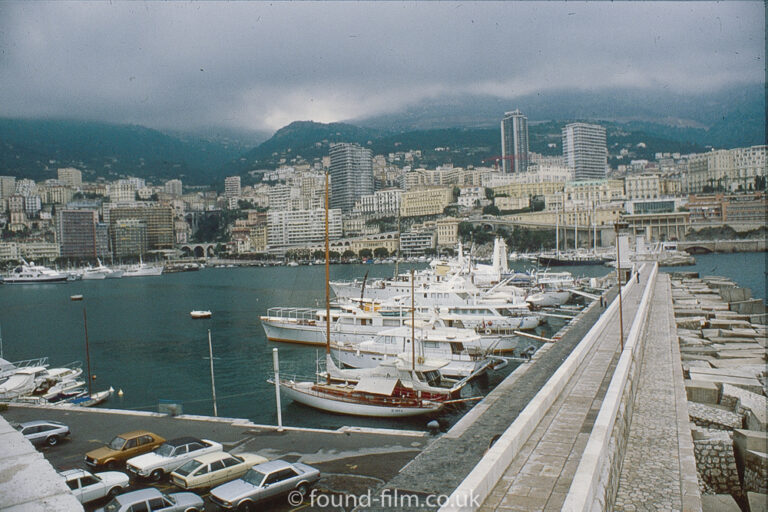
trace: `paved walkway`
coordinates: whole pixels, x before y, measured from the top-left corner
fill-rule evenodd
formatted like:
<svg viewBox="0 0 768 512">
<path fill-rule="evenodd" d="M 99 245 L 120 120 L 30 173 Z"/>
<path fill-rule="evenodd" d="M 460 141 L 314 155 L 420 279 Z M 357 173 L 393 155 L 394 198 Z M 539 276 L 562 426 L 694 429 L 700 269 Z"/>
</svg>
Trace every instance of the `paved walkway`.
<svg viewBox="0 0 768 512">
<path fill-rule="evenodd" d="M 524 374 L 513 373 L 479 404 L 483 409 L 469 425 L 462 429 L 456 427 L 433 442 L 394 478 L 386 483 L 383 488 L 389 492 L 410 493 L 422 495 L 450 495 L 478 463 L 494 438 L 502 434 L 559 367 L 604 311 L 600 306 L 594 303 L 578 322 L 572 323 L 561 339 L 536 355 L 531 363 L 527 363 Z M 356 510 L 392 510 L 384 507 L 361 507 Z M 430 508 L 401 506 L 399 510 L 427 510 Z M 609 301 L 615 297 L 615 287 L 608 295 Z M 625 323 L 632 323 L 625 314 Z"/>
<path fill-rule="evenodd" d="M 554 403 L 510 465 L 480 510 L 485 512 L 504 511 L 560 510 L 565 498 L 585 447 L 612 376 L 619 352 L 619 315 L 617 310 L 609 321 L 582 364 L 567 384 L 564 391 Z M 636 286 L 623 298 L 624 334 L 626 338 L 641 299 L 644 286 Z M 642 284 L 647 284 L 645 275 L 641 280 Z"/>
<path fill-rule="evenodd" d="M 695 510 L 683 498 L 688 492 L 698 496 L 692 441 L 688 421 L 687 403 L 682 378 L 680 356 L 677 347 L 676 327 L 674 322 L 669 275 L 660 273 L 650 307 L 650 316 L 653 320 L 646 325 L 645 342 L 634 409 L 614 510 L 621 511 Z"/>
</svg>

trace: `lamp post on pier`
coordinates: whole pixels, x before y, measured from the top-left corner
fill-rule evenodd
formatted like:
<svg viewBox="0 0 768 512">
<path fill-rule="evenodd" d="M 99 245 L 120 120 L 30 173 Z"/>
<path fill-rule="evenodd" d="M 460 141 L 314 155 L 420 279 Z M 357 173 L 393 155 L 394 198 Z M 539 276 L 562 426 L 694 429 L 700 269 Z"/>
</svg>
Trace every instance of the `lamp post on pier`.
<svg viewBox="0 0 768 512">
<path fill-rule="evenodd" d="M 617 281 L 618 287 L 619 309 L 620 331 L 619 330 L 620 338 L 620 344 L 621 350 L 623 353 L 624 346 L 623 323 L 622 291 L 621 274 L 621 267 L 620 248 L 619 233 L 621 229 L 625 229 L 628 227 L 628 223 L 619 221 L 614 223 L 615 233 L 615 240 L 617 256 Z"/>
</svg>

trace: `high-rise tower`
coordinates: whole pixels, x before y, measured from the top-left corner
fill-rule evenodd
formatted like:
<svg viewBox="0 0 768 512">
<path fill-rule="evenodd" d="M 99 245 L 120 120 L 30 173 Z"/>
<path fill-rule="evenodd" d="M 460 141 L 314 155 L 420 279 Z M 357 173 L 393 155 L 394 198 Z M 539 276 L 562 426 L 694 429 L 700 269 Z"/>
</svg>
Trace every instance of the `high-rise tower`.
<svg viewBox="0 0 768 512">
<path fill-rule="evenodd" d="M 607 157 L 606 130 L 603 126 L 583 123 L 572 123 L 565 126 L 562 131 L 563 156 L 567 167 L 571 170 L 574 180 L 604 179 L 606 175 Z"/>
<path fill-rule="evenodd" d="M 527 117 L 518 110 L 510 112 L 506 112 L 501 122 L 502 169 L 504 173 L 515 173 L 524 172 L 528 169 L 529 155 L 529 149 Z"/>
<path fill-rule="evenodd" d="M 355 202 L 362 196 L 374 193 L 374 182 L 371 150 L 352 143 L 339 143 L 330 148 L 330 207 L 340 209 L 344 212 L 349 212 L 354 208 Z"/>
</svg>

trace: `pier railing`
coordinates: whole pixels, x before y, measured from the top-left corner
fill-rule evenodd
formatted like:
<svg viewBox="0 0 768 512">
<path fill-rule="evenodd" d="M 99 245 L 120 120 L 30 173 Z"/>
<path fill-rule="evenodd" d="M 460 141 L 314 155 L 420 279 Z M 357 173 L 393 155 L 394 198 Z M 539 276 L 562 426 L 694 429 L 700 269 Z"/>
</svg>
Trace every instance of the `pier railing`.
<svg viewBox="0 0 768 512">
<path fill-rule="evenodd" d="M 632 415 L 640 364 L 644 347 L 642 334 L 645 330 L 645 326 L 658 272 L 658 264 L 654 263 L 640 303 L 625 344 L 582 456 L 564 503 L 562 507 L 563 511 L 607 510 L 612 509 L 612 502 L 618 482 L 618 477 Z"/>
<path fill-rule="evenodd" d="M 619 308 L 619 302 L 616 298 L 542 388 L 531 400 L 502 435 L 486 453 L 477 465 L 454 491 L 445 505 L 440 508 L 440 512 L 468 511 L 478 509 L 470 504 L 485 501 L 511 462 L 515 458 L 547 412 L 564 390 L 568 382 L 578 369 L 602 333 L 607 324 Z M 626 296 L 636 285 L 636 280 L 634 276 L 622 287 L 622 293 Z"/>
</svg>

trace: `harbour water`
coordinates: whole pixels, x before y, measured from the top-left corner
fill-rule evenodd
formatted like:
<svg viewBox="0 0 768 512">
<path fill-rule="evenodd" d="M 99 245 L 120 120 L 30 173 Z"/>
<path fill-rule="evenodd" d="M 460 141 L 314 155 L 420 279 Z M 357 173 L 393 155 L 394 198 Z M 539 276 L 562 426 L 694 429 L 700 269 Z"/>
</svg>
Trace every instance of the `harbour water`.
<svg viewBox="0 0 768 512">
<path fill-rule="evenodd" d="M 219 416 L 247 418 L 257 423 L 276 424 L 275 391 L 265 380 L 272 375 L 272 347 L 279 348 L 282 375 L 294 374 L 309 377 L 315 374 L 316 348 L 267 342 L 257 317 L 273 306 L 324 307 L 324 267 L 320 266 L 220 268 L 135 279 L 83 281 L 54 285 L 0 286 L 0 321 L 5 359 L 16 360 L 47 356 L 53 366 L 76 360 L 85 361 L 83 307 L 86 307 L 92 374 L 96 375 L 95 390 L 112 386 L 125 392 L 122 398 L 114 396 L 105 407 L 156 411 L 160 399 L 182 403 L 184 413 L 212 415 L 212 408 L 207 331 L 212 333 Z M 765 297 L 764 253 L 698 256 L 695 269 L 703 274 L 724 275 L 754 289 L 755 295 Z M 283 400 L 283 424 L 295 426 L 334 428 L 345 425 L 409 428 L 424 428 L 425 419 L 389 420 L 350 418 L 323 413 Z M 340 265 L 331 267 L 331 279 L 360 279 L 368 270 L 370 278 L 392 275 L 393 265 Z M 493 374 L 464 392 L 467 397 L 484 394 L 511 370 L 512 364 L 506 371 Z M 612 272 L 607 266 L 561 267 L 579 276 L 597 277 Z M 201 309 L 214 312 L 210 320 L 192 320 L 188 312 Z M 551 319 L 543 335 L 552 335 L 563 325 L 560 319 Z M 462 415 L 462 410 L 446 413 L 442 419 L 449 423 Z M 83 294 L 83 302 L 71 302 L 70 295 Z M 522 262 L 511 265 L 521 271 L 531 264 Z M 411 267 L 400 265 L 401 272 Z"/>
</svg>

